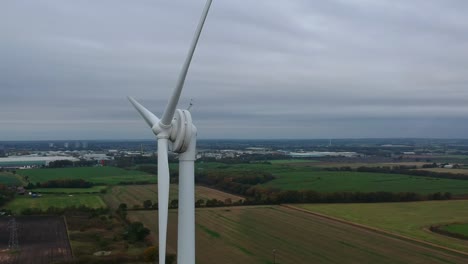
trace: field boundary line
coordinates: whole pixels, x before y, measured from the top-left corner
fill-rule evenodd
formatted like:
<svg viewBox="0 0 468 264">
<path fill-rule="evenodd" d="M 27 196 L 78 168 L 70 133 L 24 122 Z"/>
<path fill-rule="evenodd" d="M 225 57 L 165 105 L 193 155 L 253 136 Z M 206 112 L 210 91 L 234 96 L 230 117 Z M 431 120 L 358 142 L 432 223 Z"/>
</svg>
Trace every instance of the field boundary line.
<svg viewBox="0 0 468 264">
<path fill-rule="evenodd" d="M 73 246 L 72 248 L 71 243 L 69 231 L 67 220 L 65 215 L 62 216 L 62 217 L 65 227 L 67 235 L 68 241 L 68 246 L 69 244 L 72 260 L 75 259 L 74 251 L 73 250 Z"/>
<path fill-rule="evenodd" d="M 284 207 L 309 214 L 322 218 L 354 226 L 363 229 L 384 235 L 403 240 L 409 242 L 413 242 L 430 248 L 452 253 L 465 257 L 468 257 L 468 253 L 466 252 L 439 245 L 429 242 L 413 238 L 399 234 L 387 231 L 382 229 L 369 226 L 338 218 L 301 208 L 291 205 L 282 204 L 280 206 Z"/>
</svg>

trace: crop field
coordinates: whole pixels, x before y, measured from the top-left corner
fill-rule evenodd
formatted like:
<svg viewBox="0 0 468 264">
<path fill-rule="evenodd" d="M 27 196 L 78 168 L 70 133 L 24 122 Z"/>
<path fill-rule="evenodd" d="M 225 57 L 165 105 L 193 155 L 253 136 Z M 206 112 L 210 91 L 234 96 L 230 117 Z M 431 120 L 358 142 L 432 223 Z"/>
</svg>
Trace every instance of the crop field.
<svg viewBox="0 0 468 264">
<path fill-rule="evenodd" d="M 0 218 L 0 263 L 17 264 L 44 264 L 55 263 L 61 261 L 72 261 L 72 254 L 68 238 L 66 226 L 62 217 L 52 216 L 25 216 L 23 217 L 16 217 L 17 228 L 18 232 L 18 242 L 20 249 L 17 253 L 12 253 L 7 250 L 10 236 L 10 232 L 8 229 L 8 223 L 10 218 L 4 217 Z"/>
<path fill-rule="evenodd" d="M 468 241 L 454 238 L 434 233 L 428 230 L 429 226 L 434 225 L 456 223 L 468 223 L 468 203 L 464 200 L 454 200 L 452 201 L 435 201 L 395 203 L 361 204 L 306 204 L 297 206 L 311 211 L 378 228 L 406 236 L 415 238 L 451 248 L 468 252 Z"/>
<path fill-rule="evenodd" d="M 117 208 L 122 203 L 127 203 L 128 208 L 132 208 L 136 205 L 142 207 L 143 201 L 150 200 L 153 202 L 157 202 L 157 185 L 137 185 L 115 186 L 111 187 L 109 191 L 103 196 L 104 201 L 112 208 Z M 195 193 L 197 199 L 202 199 L 206 200 L 211 199 L 215 199 L 223 201 L 229 198 L 234 202 L 244 198 L 213 189 L 201 186 L 196 186 Z M 178 185 L 174 184 L 170 184 L 170 200 L 178 199 Z"/>
<path fill-rule="evenodd" d="M 18 178 L 17 176 L 11 173 L 7 172 L 0 172 L 0 184 L 9 185 L 7 186 L 16 185 L 21 185 L 22 183 Z"/>
<path fill-rule="evenodd" d="M 20 170 L 21 175 L 29 177 L 30 182 L 34 183 L 39 182 L 45 182 L 49 180 L 60 179 L 82 179 L 96 184 L 107 185 L 113 185 L 118 184 L 121 182 L 136 182 L 145 181 L 153 183 L 156 183 L 156 176 L 148 174 L 144 172 L 132 170 L 126 170 L 114 167 L 78 167 L 74 168 L 65 168 L 43 169 Z"/>
<path fill-rule="evenodd" d="M 288 190 L 313 190 L 321 192 L 327 192 L 346 191 L 355 192 L 359 191 L 364 192 L 374 192 L 378 191 L 397 192 L 412 192 L 423 193 L 450 192 L 453 194 L 468 194 L 468 181 L 460 180 L 432 178 L 406 175 L 360 172 L 338 171 L 310 171 L 308 172 L 283 172 L 275 174 L 278 178 L 267 183 L 263 186 L 278 188 Z"/>
<path fill-rule="evenodd" d="M 103 201 L 99 195 L 88 195 L 90 194 L 73 195 L 44 194 L 42 197 L 34 198 L 28 195 L 22 196 L 18 196 L 13 200 L 7 204 L 6 204 L 5 208 L 12 210 L 13 213 L 17 214 L 21 213 L 24 209 L 31 208 L 37 208 L 42 210 L 46 210 L 50 207 L 63 208 L 73 206 L 79 207 L 80 206 L 86 206 L 90 208 L 102 208 L 107 206 Z"/>
<path fill-rule="evenodd" d="M 322 218 L 289 208 L 278 206 L 264 206 L 262 207 L 240 207 L 200 209 L 196 210 L 196 241 L 197 263 L 203 264 L 220 263 L 230 264 L 247 263 L 273 263 L 272 251 L 276 248 L 276 263 L 326 263 L 466 263 L 466 259 L 447 251 L 442 251 L 406 241 L 397 239 L 339 222 Z M 157 237 L 157 211 L 130 211 L 129 218 L 133 221 L 141 221 L 151 229 L 153 239 Z M 168 252 L 176 252 L 177 210 L 170 210 L 168 234 Z"/>
</svg>

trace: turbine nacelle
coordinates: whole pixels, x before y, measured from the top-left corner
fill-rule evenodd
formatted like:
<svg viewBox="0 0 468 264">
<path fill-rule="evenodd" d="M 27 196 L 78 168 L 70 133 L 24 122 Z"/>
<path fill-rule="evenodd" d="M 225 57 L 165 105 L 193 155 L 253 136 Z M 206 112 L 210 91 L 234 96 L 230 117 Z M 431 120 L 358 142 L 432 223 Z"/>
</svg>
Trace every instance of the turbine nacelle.
<svg viewBox="0 0 468 264">
<path fill-rule="evenodd" d="M 176 109 L 174 118 L 169 126 L 164 126 L 159 122 L 151 127 L 152 131 L 159 138 L 165 138 L 169 139 L 171 144 L 170 149 L 174 152 L 178 153 L 182 153 L 186 151 L 191 141 L 193 133 L 196 133 L 196 128 L 193 124 L 191 114 L 188 110 Z"/>
</svg>

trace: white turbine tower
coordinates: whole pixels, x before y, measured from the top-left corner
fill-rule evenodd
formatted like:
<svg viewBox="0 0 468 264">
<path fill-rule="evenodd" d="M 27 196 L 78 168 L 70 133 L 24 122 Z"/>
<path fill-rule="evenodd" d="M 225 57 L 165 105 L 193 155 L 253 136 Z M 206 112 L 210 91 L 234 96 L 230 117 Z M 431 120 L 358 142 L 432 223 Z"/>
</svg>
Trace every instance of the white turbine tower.
<svg viewBox="0 0 468 264">
<path fill-rule="evenodd" d="M 179 76 L 176 87 L 166 107 L 161 120 L 131 97 L 128 98 L 129 100 L 151 128 L 153 132 L 157 137 L 158 145 L 158 194 L 159 238 L 159 263 L 165 264 L 168 213 L 169 191 L 169 175 L 168 154 L 169 146 L 173 152 L 179 153 L 179 199 L 178 222 L 178 232 L 177 263 L 182 264 L 195 264 L 195 203 L 194 164 L 196 157 L 196 128 L 193 124 L 190 112 L 187 110 L 176 109 L 189 67 L 199 38 L 211 4 L 212 0 L 207 0 L 187 56 Z"/>
</svg>

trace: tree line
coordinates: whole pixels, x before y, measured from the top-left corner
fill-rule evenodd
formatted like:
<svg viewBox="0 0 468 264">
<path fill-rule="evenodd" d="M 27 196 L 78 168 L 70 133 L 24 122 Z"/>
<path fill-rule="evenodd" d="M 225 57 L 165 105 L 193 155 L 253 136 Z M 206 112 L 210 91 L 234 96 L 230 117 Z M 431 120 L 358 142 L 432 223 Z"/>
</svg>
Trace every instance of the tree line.
<svg viewBox="0 0 468 264">
<path fill-rule="evenodd" d="M 88 167 L 96 165 L 97 162 L 92 160 L 86 160 L 82 159 L 78 161 L 63 160 L 59 160 L 53 161 L 48 164 L 48 168 L 58 168 L 77 167 Z"/>
<path fill-rule="evenodd" d="M 51 180 L 44 182 L 37 182 L 35 185 L 31 183 L 28 183 L 27 187 L 28 189 L 37 188 L 89 188 L 93 186 L 93 183 L 86 181 L 82 179 L 54 179 L 56 180 Z"/>
<path fill-rule="evenodd" d="M 452 198 L 452 194 L 448 192 L 444 193 L 421 194 L 412 192 L 400 192 L 396 193 L 392 192 L 338 192 L 322 193 L 311 190 L 278 190 L 253 187 L 248 193 L 249 195 L 243 203 L 244 205 L 265 204 L 298 203 L 367 203 L 390 202 L 404 202 L 430 200 L 447 200 Z"/>
<path fill-rule="evenodd" d="M 254 186 L 259 184 L 263 184 L 276 178 L 272 174 L 267 172 L 251 171 L 229 172 L 212 170 L 214 171 L 201 172 L 197 172 L 195 176 L 195 182 L 198 184 L 205 185 L 231 193 L 242 195 L 242 196 L 247 195 L 247 191 Z"/>
<path fill-rule="evenodd" d="M 417 170 L 417 166 L 397 165 L 399 166 L 382 166 L 372 167 L 362 166 L 354 169 L 348 166 L 341 167 L 325 168 L 325 170 L 332 171 L 344 171 L 367 172 L 376 173 L 399 174 L 436 178 L 452 179 L 463 180 L 468 180 L 468 175 L 457 173 L 458 174 L 447 172 L 438 172 L 423 170 Z M 425 168 L 432 168 L 433 164 L 427 164 Z"/>
</svg>

